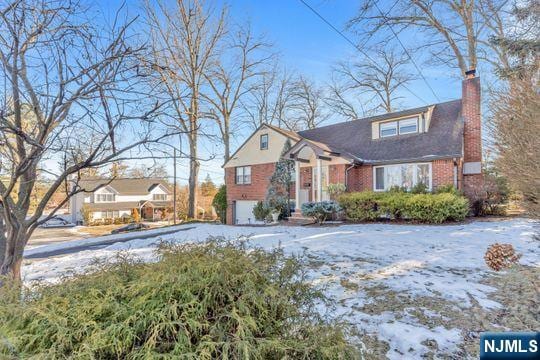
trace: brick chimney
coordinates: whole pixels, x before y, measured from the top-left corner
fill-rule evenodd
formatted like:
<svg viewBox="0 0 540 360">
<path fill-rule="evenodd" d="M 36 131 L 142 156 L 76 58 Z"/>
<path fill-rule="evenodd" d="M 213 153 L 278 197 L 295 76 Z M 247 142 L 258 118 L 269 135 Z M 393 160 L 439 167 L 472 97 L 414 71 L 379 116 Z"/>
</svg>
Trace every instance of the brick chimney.
<svg viewBox="0 0 540 360">
<path fill-rule="evenodd" d="M 464 153 L 463 162 L 463 189 L 465 194 L 473 201 L 483 196 L 482 151 L 481 122 L 481 95 L 480 78 L 476 76 L 474 69 L 466 72 L 466 77 L 462 82 L 462 115 L 464 123 L 464 144 L 463 149 Z"/>
</svg>

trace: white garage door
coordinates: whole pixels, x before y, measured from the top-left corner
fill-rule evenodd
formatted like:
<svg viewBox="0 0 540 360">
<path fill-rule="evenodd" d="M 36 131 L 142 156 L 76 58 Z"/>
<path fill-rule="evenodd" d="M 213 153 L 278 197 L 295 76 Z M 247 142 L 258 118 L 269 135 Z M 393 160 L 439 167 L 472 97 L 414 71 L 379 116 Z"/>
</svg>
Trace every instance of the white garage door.
<svg viewBox="0 0 540 360">
<path fill-rule="evenodd" d="M 240 200 L 242 201 L 236 201 L 235 214 L 236 224 L 251 224 L 256 223 L 253 213 L 253 209 L 257 202 L 257 201 Z"/>
</svg>

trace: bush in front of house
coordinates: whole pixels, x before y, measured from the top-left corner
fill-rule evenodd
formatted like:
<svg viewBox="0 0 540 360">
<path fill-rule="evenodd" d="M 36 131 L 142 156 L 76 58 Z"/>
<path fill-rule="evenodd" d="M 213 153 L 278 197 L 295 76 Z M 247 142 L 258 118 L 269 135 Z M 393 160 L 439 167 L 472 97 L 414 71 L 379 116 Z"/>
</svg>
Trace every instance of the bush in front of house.
<svg viewBox="0 0 540 360">
<path fill-rule="evenodd" d="M 266 221 L 269 216 L 271 212 L 271 210 L 267 203 L 264 201 L 258 201 L 256 205 L 254 206 L 253 210 L 253 214 L 256 220 L 259 221 Z"/>
<path fill-rule="evenodd" d="M 302 215 L 308 217 L 314 218 L 320 225 L 329 218 L 331 218 L 337 214 L 341 209 L 337 203 L 333 201 L 323 201 L 319 202 L 309 202 L 302 204 L 301 209 Z"/>
<path fill-rule="evenodd" d="M 344 210 L 345 215 L 348 220 L 357 221 L 373 221 L 382 218 L 397 220 L 398 219 L 403 219 L 416 222 L 429 223 L 441 223 L 447 221 L 460 221 L 465 218 L 469 210 L 469 205 L 468 201 L 465 197 L 455 194 L 450 193 L 430 194 L 416 194 L 399 191 L 389 192 L 368 192 L 351 193 L 342 195 L 339 199 L 339 204 Z"/>
<path fill-rule="evenodd" d="M 215 209 L 222 223 L 223 223 L 227 222 L 226 221 L 227 197 L 226 186 L 222 185 L 219 189 L 217 193 L 215 195 L 212 201 L 212 205 Z"/>
<path fill-rule="evenodd" d="M 340 196 L 338 201 L 340 206 L 343 208 L 346 218 L 355 221 L 370 221 L 375 220 L 381 216 L 380 207 L 384 193 L 367 191 L 363 192 L 359 192 L 347 193 Z"/>
<path fill-rule="evenodd" d="M 325 319 L 316 309 L 328 301 L 320 291 L 307 282 L 304 265 L 298 258 L 285 256 L 280 249 L 268 252 L 236 242 L 226 243 L 217 240 L 197 245 L 190 244 L 161 246 L 159 250 L 160 262 L 144 263 L 128 257 L 118 258 L 115 262 L 103 263 L 94 271 L 67 279 L 56 285 L 41 285 L 23 289 L 23 295 L 0 297 L 0 358 L 95 359 L 147 359 L 170 358 L 209 359 L 344 359 L 360 358 L 357 348 L 351 344 L 348 328 L 336 322 Z"/>
</svg>

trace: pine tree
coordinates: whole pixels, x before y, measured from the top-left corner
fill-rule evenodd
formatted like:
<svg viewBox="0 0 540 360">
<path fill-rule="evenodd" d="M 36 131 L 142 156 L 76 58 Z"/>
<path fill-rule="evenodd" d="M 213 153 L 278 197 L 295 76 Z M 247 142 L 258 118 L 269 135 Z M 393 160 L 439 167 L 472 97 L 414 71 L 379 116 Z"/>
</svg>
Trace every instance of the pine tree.
<svg viewBox="0 0 540 360">
<path fill-rule="evenodd" d="M 280 159 L 277 164 L 274 172 L 270 179 L 270 184 L 267 191 L 266 200 L 270 207 L 279 210 L 287 216 L 290 216 L 290 197 L 293 171 L 295 166 L 293 160 L 287 159 L 284 156 L 292 147 L 290 140 L 287 140 L 282 151 Z"/>
</svg>

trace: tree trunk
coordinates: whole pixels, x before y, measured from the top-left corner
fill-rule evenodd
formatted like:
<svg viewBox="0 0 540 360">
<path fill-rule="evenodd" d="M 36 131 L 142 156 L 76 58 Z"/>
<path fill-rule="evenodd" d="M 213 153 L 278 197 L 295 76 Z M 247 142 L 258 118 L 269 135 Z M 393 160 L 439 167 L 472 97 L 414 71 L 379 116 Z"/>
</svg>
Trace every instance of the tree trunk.
<svg viewBox="0 0 540 360">
<path fill-rule="evenodd" d="M 2 204 L 0 201 L 0 267 L 2 266 L 4 258 L 7 245 L 6 232 L 6 225 L 4 219 L 4 212 L 3 214 L 4 209 Z"/>
<path fill-rule="evenodd" d="M 190 162 L 189 185 L 188 208 L 188 218 L 196 218 L 197 214 L 197 198 L 198 178 L 198 174 L 200 165 L 197 156 L 197 138 L 196 134 L 190 134 Z"/>
<path fill-rule="evenodd" d="M 21 268 L 24 248 L 26 244 L 28 237 L 21 228 L 17 233 L 13 234 L 6 238 L 5 245 L 4 258 L 0 268 L 0 276 L 8 276 L 16 282 L 21 282 Z"/>
</svg>

